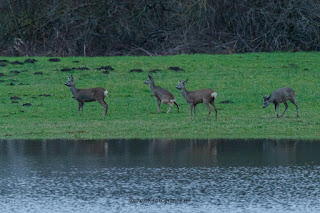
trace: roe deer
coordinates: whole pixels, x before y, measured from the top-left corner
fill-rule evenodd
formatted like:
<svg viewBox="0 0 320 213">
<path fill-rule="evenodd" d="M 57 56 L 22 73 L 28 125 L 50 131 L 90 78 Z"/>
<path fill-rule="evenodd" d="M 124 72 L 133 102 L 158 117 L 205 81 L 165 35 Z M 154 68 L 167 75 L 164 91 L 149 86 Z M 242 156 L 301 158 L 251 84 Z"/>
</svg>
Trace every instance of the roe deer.
<svg viewBox="0 0 320 213">
<path fill-rule="evenodd" d="M 80 115 L 80 109 L 82 109 L 82 115 L 83 113 L 83 107 L 85 102 L 88 102 L 97 101 L 104 107 L 104 111 L 103 115 L 105 116 L 107 113 L 108 108 L 108 104 L 104 101 L 105 96 L 107 96 L 108 92 L 107 90 L 101 87 L 85 89 L 76 89 L 74 81 L 73 76 L 68 77 L 68 81 L 64 84 L 69 87 L 74 97 L 78 102 L 79 106 L 78 107 L 78 112 Z"/>
<path fill-rule="evenodd" d="M 264 108 L 266 108 L 270 103 L 274 103 L 275 107 L 276 116 L 279 118 L 278 111 L 279 105 L 280 103 L 284 103 L 285 107 L 285 109 L 282 114 L 281 117 L 283 116 L 286 111 L 288 107 L 287 101 L 289 100 L 291 102 L 296 106 L 297 112 L 297 117 L 299 117 L 298 108 L 298 106 L 296 102 L 295 101 L 295 91 L 292 89 L 288 87 L 286 87 L 278 89 L 272 93 L 269 97 L 262 95 L 264 100 L 263 107 Z"/>
<path fill-rule="evenodd" d="M 152 76 L 148 75 L 149 78 L 143 83 L 148 84 L 149 84 L 151 90 L 153 95 L 157 100 L 158 108 L 158 113 L 160 113 L 160 105 L 161 103 L 169 105 L 169 110 L 168 108 L 167 112 L 168 114 L 174 103 L 177 107 L 179 113 L 179 106 L 176 101 L 172 93 L 171 93 L 167 90 L 158 86 L 156 86 L 154 85 L 154 81 Z"/>
<path fill-rule="evenodd" d="M 181 90 L 181 93 L 186 100 L 190 105 L 190 119 L 192 119 L 192 111 L 194 108 L 194 120 L 196 116 L 196 105 L 200 103 L 205 103 L 208 109 L 207 121 L 212 110 L 210 106 L 209 107 L 209 103 L 212 105 L 216 113 L 216 121 L 217 119 L 217 108 L 215 107 L 214 100 L 216 99 L 217 93 L 215 92 L 211 89 L 205 89 L 194 91 L 192 91 L 188 92 L 185 87 L 185 85 L 188 81 L 189 80 L 185 80 L 184 82 L 182 82 L 179 80 L 178 79 L 179 83 L 175 88 Z"/>
</svg>

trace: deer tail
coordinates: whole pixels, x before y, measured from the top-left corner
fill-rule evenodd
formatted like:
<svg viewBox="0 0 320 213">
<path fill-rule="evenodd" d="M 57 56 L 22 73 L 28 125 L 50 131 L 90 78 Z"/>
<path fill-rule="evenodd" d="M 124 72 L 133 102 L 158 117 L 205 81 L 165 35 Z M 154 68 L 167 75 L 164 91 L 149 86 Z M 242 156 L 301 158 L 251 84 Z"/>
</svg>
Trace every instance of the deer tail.
<svg viewBox="0 0 320 213">
<path fill-rule="evenodd" d="M 106 89 L 104 92 L 105 97 L 106 96 L 108 95 L 108 91 Z"/>
<path fill-rule="evenodd" d="M 211 93 L 211 97 L 217 98 L 215 97 L 217 97 L 217 93 L 216 92 L 212 92 L 214 93 Z"/>
</svg>

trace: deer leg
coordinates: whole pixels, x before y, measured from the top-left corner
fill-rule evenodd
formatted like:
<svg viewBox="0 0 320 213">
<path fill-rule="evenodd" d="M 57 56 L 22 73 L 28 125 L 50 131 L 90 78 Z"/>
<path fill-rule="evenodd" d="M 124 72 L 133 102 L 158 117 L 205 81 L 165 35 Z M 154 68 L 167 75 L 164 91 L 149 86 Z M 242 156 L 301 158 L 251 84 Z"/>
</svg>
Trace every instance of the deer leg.
<svg viewBox="0 0 320 213">
<path fill-rule="evenodd" d="M 290 102 L 291 102 L 296 106 L 297 112 L 297 117 L 299 117 L 298 108 L 298 106 L 294 99 L 290 100 Z"/>
<path fill-rule="evenodd" d="M 104 115 L 102 116 L 106 116 L 108 109 L 108 105 L 109 104 L 105 103 L 105 101 L 103 101 L 105 105 L 104 108 Z"/>
<path fill-rule="evenodd" d="M 83 111 L 83 107 L 84 103 L 80 101 L 78 101 L 78 113 L 80 116 L 80 110 L 82 110 L 82 114 L 84 114 Z"/>
<path fill-rule="evenodd" d="M 212 110 L 209 104 L 210 103 L 206 103 L 207 109 L 208 107 L 208 113 L 206 121 L 207 120 L 208 121 L 209 116 Z"/>
<path fill-rule="evenodd" d="M 179 105 L 175 102 L 173 103 L 177 106 L 178 112 L 179 114 Z"/>
<path fill-rule="evenodd" d="M 284 112 L 283 112 L 281 116 L 282 118 L 285 113 L 288 107 L 288 106 L 287 102 L 284 102 L 285 108 Z"/>
<path fill-rule="evenodd" d="M 104 108 L 103 116 L 106 116 L 108 108 L 108 104 L 106 103 L 105 102 L 103 99 L 101 100 L 97 100 Z"/>
<path fill-rule="evenodd" d="M 275 110 L 277 118 L 279 118 L 278 112 L 279 104 L 280 103 L 275 103 Z"/>
<path fill-rule="evenodd" d="M 193 106 L 194 105 L 190 104 L 190 120 L 192 120 L 192 114 Z"/>
<path fill-rule="evenodd" d="M 169 104 L 169 109 L 167 111 L 167 115 L 169 113 L 173 105 L 173 103 L 169 103 L 168 106 Z"/>
<path fill-rule="evenodd" d="M 83 112 L 84 104 L 83 102 L 81 107 L 82 113 L 83 116 L 84 114 L 84 110 Z"/>
<path fill-rule="evenodd" d="M 160 108 L 161 100 L 159 99 L 157 99 L 158 113 L 160 113 Z"/>
<path fill-rule="evenodd" d="M 194 105 L 194 121 L 196 118 L 196 105 Z"/>
<path fill-rule="evenodd" d="M 216 121 L 217 119 L 217 109 L 215 105 L 214 106 L 214 101 L 210 102 L 210 103 L 213 107 L 215 111 L 216 115 Z"/>
</svg>

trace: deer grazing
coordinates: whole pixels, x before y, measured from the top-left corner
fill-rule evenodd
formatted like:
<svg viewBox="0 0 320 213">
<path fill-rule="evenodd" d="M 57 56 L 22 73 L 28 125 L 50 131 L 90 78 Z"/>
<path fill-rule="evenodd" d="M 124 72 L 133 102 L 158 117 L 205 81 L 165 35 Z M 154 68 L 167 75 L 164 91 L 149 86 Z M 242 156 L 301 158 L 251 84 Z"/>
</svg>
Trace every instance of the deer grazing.
<svg viewBox="0 0 320 213">
<path fill-rule="evenodd" d="M 154 81 L 152 76 L 148 75 L 149 78 L 143 83 L 148 84 L 149 84 L 151 90 L 153 95 L 157 100 L 158 108 L 158 113 L 160 113 L 160 105 L 161 103 L 169 105 L 169 110 L 168 108 L 167 113 L 169 113 L 174 103 L 177 107 L 179 113 L 179 106 L 176 101 L 172 93 L 171 93 L 167 90 L 158 86 L 155 86 Z"/>
<path fill-rule="evenodd" d="M 212 110 L 209 104 L 211 104 L 213 107 L 216 113 L 216 121 L 217 119 L 217 109 L 214 103 L 215 98 L 216 100 L 217 93 L 215 92 L 211 89 L 205 89 L 194 91 L 187 92 L 185 85 L 188 81 L 189 80 L 185 80 L 184 82 L 182 82 L 179 80 L 178 79 L 179 83 L 175 88 L 181 90 L 181 93 L 186 100 L 190 105 L 190 119 L 192 119 L 192 110 L 194 110 L 194 120 L 196 116 L 196 105 L 200 103 L 205 103 L 208 109 L 207 121 Z"/>
<path fill-rule="evenodd" d="M 79 105 L 78 108 L 78 112 L 80 115 L 80 108 L 82 111 L 82 115 L 83 113 L 83 107 L 85 102 L 88 102 L 97 101 L 104 107 L 104 111 L 103 116 L 107 115 L 108 105 L 104 100 L 105 96 L 107 96 L 108 92 L 107 90 L 101 87 L 92 88 L 86 89 L 76 89 L 74 81 L 73 76 L 67 77 L 68 78 L 67 82 L 64 84 L 69 87 L 70 87 L 71 92 L 76 100 L 77 100 Z"/>
<path fill-rule="evenodd" d="M 266 108 L 269 104 L 274 103 L 275 107 L 276 116 L 279 118 L 278 112 L 279 106 L 280 103 L 284 103 L 285 107 L 285 109 L 280 117 L 282 117 L 286 111 L 288 107 L 287 101 L 289 100 L 291 102 L 296 106 L 297 112 L 297 117 L 299 117 L 298 108 L 298 106 L 296 102 L 295 101 L 295 91 L 292 89 L 288 87 L 283 87 L 285 88 L 281 88 L 275 91 L 268 97 L 262 95 L 264 100 L 263 107 L 264 108 Z"/>
</svg>

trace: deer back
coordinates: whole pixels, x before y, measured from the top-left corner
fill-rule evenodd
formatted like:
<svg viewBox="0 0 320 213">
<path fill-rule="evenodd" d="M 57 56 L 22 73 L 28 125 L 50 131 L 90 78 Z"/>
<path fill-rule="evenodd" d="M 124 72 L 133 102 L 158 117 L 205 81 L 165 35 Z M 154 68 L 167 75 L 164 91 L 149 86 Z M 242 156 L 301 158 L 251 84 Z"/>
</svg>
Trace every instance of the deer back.
<svg viewBox="0 0 320 213">
<path fill-rule="evenodd" d="M 157 86 L 156 86 L 152 92 L 153 92 L 153 94 L 155 97 L 160 99 L 161 100 L 165 99 L 169 100 L 173 100 L 174 98 L 173 94 L 167 90 L 161 87 Z"/>
<path fill-rule="evenodd" d="M 215 92 L 211 89 L 202 89 L 200 90 L 192 91 L 188 92 L 188 98 L 189 102 L 191 102 L 195 104 L 204 102 L 209 101 L 213 98 L 212 94 Z"/>
<path fill-rule="evenodd" d="M 270 101 L 275 102 L 281 103 L 285 102 L 289 99 L 290 99 L 294 98 L 295 94 L 295 91 L 292 89 L 288 87 L 286 87 L 278 89 L 272 93 L 270 97 Z"/>
<path fill-rule="evenodd" d="M 104 98 L 104 92 L 107 91 L 103 88 L 99 87 L 95 88 L 83 89 L 78 89 L 77 92 L 74 97 L 76 97 L 74 98 L 83 102 L 87 102 L 99 100 Z"/>
</svg>

